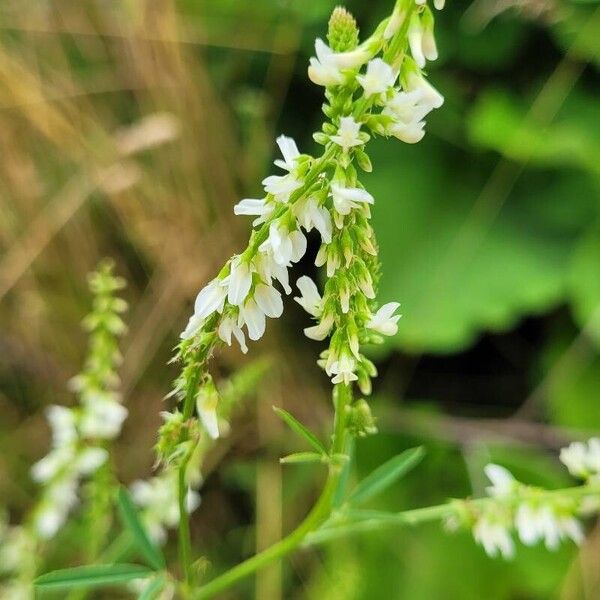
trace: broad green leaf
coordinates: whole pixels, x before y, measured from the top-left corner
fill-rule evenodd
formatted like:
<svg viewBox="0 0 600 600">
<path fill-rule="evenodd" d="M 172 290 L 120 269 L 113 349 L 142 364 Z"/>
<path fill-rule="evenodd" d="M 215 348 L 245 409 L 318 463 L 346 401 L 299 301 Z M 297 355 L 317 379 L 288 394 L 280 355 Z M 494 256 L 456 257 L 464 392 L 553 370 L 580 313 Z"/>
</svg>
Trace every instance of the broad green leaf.
<svg viewBox="0 0 600 600">
<path fill-rule="evenodd" d="M 153 600 L 158 597 L 164 586 L 166 581 L 165 575 L 159 575 L 148 582 L 147 586 L 143 590 L 138 597 L 138 600 Z"/>
<path fill-rule="evenodd" d="M 288 412 L 283 409 L 274 406 L 273 409 L 278 416 L 295 432 L 306 440 L 317 451 L 322 454 L 327 454 L 325 447 L 323 445 L 314 434 Z"/>
<path fill-rule="evenodd" d="M 34 581 L 35 586 L 47 588 L 60 588 L 93 587 L 110 585 L 147 577 L 153 574 L 152 570 L 144 566 L 133 564 L 114 564 L 110 565 L 93 565 L 69 568 L 53 571 L 40 576 Z"/>
<path fill-rule="evenodd" d="M 574 251 L 568 278 L 568 290 L 570 295 L 573 312 L 578 323 L 582 328 L 586 328 L 586 334 L 593 339 L 600 345 L 600 227 L 595 225 L 588 231 Z"/>
<path fill-rule="evenodd" d="M 348 499 L 348 503 L 356 505 L 367 501 L 373 497 L 379 494 L 392 485 L 420 462 L 424 455 L 424 451 L 422 447 L 417 447 L 405 451 L 389 460 L 385 463 L 376 469 L 359 483 L 350 495 Z"/>
<path fill-rule="evenodd" d="M 323 462 L 323 454 L 319 453 L 309 452 L 300 452 L 296 453 L 293 453 L 284 457 L 280 458 L 280 463 L 285 464 L 312 463 L 319 462 Z"/>
<path fill-rule="evenodd" d="M 139 518 L 137 510 L 128 492 L 124 487 L 120 487 L 118 493 L 118 503 L 120 514 L 126 527 L 130 530 L 139 551 L 149 564 L 156 570 L 165 569 L 165 560 L 161 552 L 150 539 L 146 531 Z"/>
<path fill-rule="evenodd" d="M 567 297 L 566 280 L 572 249 L 597 212 L 596 191 L 592 181 L 579 172 L 525 173 L 507 196 L 491 191 L 481 196 L 490 169 L 489 160 L 455 149 L 450 154 L 446 146 L 427 136 L 422 143 L 409 147 L 373 143 L 374 173 L 364 177 L 364 183 L 376 199 L 373 211 L 374 228 L 378 237 L 382 267 L 379 297 L 382 303 L 395 300 L 401 302 L 403 316 L 396 335 L 387 339 L 383 347 L 372 351 L 374 355 L 396 347 L 409 352 L 455 352 L 472 344 L 482 332 L 507 330 L 527 315 L 538 314 L 564 303 Z"/>
</svg>

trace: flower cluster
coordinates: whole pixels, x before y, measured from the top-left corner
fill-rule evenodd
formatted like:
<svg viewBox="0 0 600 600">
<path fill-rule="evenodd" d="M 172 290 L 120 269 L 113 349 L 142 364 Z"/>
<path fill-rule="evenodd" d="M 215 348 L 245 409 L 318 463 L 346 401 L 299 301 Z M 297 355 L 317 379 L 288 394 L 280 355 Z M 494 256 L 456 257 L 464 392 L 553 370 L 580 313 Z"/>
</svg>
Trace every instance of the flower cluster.
<svg viewBox="0 0 600 600">
<path fill-rule="evenodd" d="M 301 295 L 295 298 L 317 322 L 304 330 L 307 336 L 318 341 L 331 337 L 329 348 L 322 354 L 320 362 L 334 384 L 357 382 L 363 393 L 370 393 L 371 379 L 376 373 L 375 367 L 360 351 L 361 344 L 381 342 L 381 336 L 396 334 L 399 303 L 391 302 L 379 307 L 373 304 L 378 275 L 377 244 L 369 220 L 374 197 L 361 186 L 354 163 L 367 172 L 372 166 L 364 147 L 373 135 L 393 136 L 411 144 L 423 138 L 426 114 L 443 103 L 443 97 L 427 82 L 422 70 L 426 60 L 436 59 L 432 11 L 420 0 L 400 0 L 392 16 L 369 38 L 360 45 L 355 19 L 342 8 L 335 9 L 329 23 L 328 44 L 318 38 L 315 44 L 316 56 L 310 59 L 308 73 L 312 82 L 325 87 L 326 102 L 322 108 L 327 120 L 313 138 L 326 149 L 319 159 L 300 153 L 294 140 L 284 135 L 276 140 L 283 157 L 274 162 L 284 173 L 263 179 L 264 197 L 242 199 L 234 208 L 235 214 L 256 217 L 248 248 L 228 261 L 219 274 L 198 293 L 193 314 L 181 336 L 178 358 L 184 362 L 183 377 L 177 380 L 175 394 L 182 399 L 194 392 L 189 385 L 195 371 L 203 371 L 193 382 L 200 390 L 197 400 L 198 414 L 209 436 L 218 436 L 218 425 L 214 419 L 216 398 L 203 387 L 208 380 L 205 361 L 219 340 L 231 346 L 232 338 L 247 353 L 246 337 L 256 341 L 264 334 L 267 318 L 278 318 L 283 312 L 282 292 L 291 293 L 288 269 L 305 254 L 307 246 L 306 232 L 317 230 L 321 244 L 314 264 L 325 267 L 327 277 L 322 295 L 309 277 L 302 277 L 296 282 Z"/>
<path fill-rule="evenodd" d="M 471 521 L 474 539 L 485 548 L 487 555 L 511 558 L 515 555 L 515 545 L 512 534 L 513 530 L 521 542 L 528 546 L 543 542 L 548 550 L 556 550 L 562 541 L 569 539 L 579 545 L 584 539 L 583 528 L 579 518 L 590 507 L 587 501 L 595 495 L 591 492 L 586 494 L 586 487 L 573 488 L 574 494 L 564 490 L 553 492 L 525 485 L 517 481 L 506 468 L 490 463 L 485 468 L 485 472 L 492 484 L 486 489 L 491 500 L 486 500 L 477 510 L 465 503 L 464 521 Z M 572 474 L 590 482 L 598 481 L 600 470 L 600 439 L 594 438 L 586 444 L 575 442 L 561 451 L 560 458 Z"/>
<path fill-rule="evenodd" d="M 116 339 L 126 330 L 120 315 L 126 308 L 126 303 L 114 294 L 124 286 L 124 281 L 112 274 L 113 265 L 105 261 L 90 278 L 90 287 L 94 295 L 93 311 L 84 319 L 84 326 L 90 331 L 90 346 L 88 358 L 81 374 L 71 380 L 71 387 L 79 396 L 79 405 L 73 408 L 54 405 L 47 408 L 46 414 L 52 433 L 52 450 L 32 467 L 32 478 L 44 486 L 42 496 L 34 515 L 34 524 L 38 534 L 43 538 L 49 538 L 55 535 L 78 500 L 78 490 L 81 479 L 97 471 L 109 459 L 105 441 L 115 438 L 119 433 L 127 412 L 120 402 L 120 395 L 114 390 L 119 380 L 115 369 L 121 361 Z"/>
<path fill-rule="evenodd" d="M 167 470 L 156 476 L 146 480 L 137 480 L 131 484 L 131 493 L 135 502 L 141 509 L 142 519 L 151 537 L 158 543 L 164 543 L 166 539 L 166 529 L 174 527 L 178 524 L 180 518 L 177 493 L 177 473 L 173 470 Z M 188 512 L 192 512 L 200 505 L 200 495 L 189 488 L 186 500 L 186 505 Z"/>
</svg>

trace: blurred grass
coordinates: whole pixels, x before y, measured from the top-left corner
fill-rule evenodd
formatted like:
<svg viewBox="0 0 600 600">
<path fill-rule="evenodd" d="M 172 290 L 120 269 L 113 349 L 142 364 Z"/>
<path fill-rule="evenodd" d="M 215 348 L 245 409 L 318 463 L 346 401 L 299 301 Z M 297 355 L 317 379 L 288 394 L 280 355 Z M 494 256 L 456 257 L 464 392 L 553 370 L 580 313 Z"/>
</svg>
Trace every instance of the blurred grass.
<svg viewBox="0 0 600 600">
<path fill-rule="evenodd" d="M 123 481 L 149 473 L 162 400 L 175 373 L 165 366 L 196 292 L 230 253 L 243 246 L 249 224 L 232 217 L 232 205 L 241 197 L 259 193 L 259 182 L 268 169 L 276 132 L 295 135 L 301 148 L 312 149 L 310 131 L 319 124 L 320 91 L 306 82 L 305 69 L 315 35 L 322 35 L 333 2 L 176 0 L 107 2 L 5 0 L 0 7 L 0 496 L 15 519 L 27 508 L 33 490 L 27 467 L 48 448 L 42 407 L 52 402 L 69 403 L 65 382 L 79 370 L 84 339 L 78 323 L 89 307 L 84 278 L 102 256 L 111 255 L 129 281 L 130 323 L 121 375 L 131 414 L 118 450 Z M 406 447 L 425 441 L 430 453 L 424 465 L 381 502 L 392 510 L 482 491 L 481 468 L 489 458 L 504 462 L 526 481 L 563 484 L 553 452 L 564 440 L 598 431 L 600 264 L 600 195 L 598 189 L 598 10 L 594 2 L 477 0 L 473 4 L 453 2 L 436 18 L 441 60 L 431 68 L 431 78 L 448 99 L 428 125 L 429 134 L 419 146 L 374 144 L 374 176 L 364 180 L 378 200 L 373 214 L 383 257 L 382 300 L 401 300 L 405 314 L 397 337 L 377 357 L 382 376 L 375 394 L 382 434 L 359 445 L 357 476 Z M 600 597 L 595 557 L 600 539 L 595 529 L 579 555 L 570 547 L 553 556 L 540 549 L 520 550 L 521 561 L 509 564 L 488 560 L 466 535 L 445 536 L 438 527 L 392 531 L 378 539 L 355 539 L 318 553 L 304 553 L 260 576 L 235 598 L 391 598 L 590 599 Z M 274 356 L 274 379 L 233 425 L 231 434 L 209 460 L 202 505 L 192 522 L 199 552 L 205 552 L 217 568 L 272 542 L 299 519 L 309 506 L 318 475 L 313 467 L 279 468 L 276 458 L 288 450 L 289 441 L 270 415 L 271 404 L 284 405 L 324 435 L 328 420 L 327 383 L 313 362 L 320 347 L 297 336 L 306 319 L 288 303 L 288 313 L 253 350 Z M 389 9 L 389 1 L 349 1 L 365 32 Z M 245 359 L 228 349 L 217 358 L 216 373 L 225 376 Z M 300 267 L 312 271 L 310 257 Z"/>
</svg>

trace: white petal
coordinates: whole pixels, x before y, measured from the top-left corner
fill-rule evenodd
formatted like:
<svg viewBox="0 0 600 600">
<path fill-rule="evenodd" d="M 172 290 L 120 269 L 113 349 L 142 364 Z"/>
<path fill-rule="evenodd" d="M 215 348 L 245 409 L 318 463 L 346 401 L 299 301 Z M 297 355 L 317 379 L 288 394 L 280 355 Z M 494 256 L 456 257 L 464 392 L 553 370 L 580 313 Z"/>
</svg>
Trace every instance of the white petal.
<svg viewBox="0 0 600 600">
<path fill-rule="evenodd" d="M 262 284 L 258 284 L 255 289 L 254 298 L 257 304 L 266 316 L 273 318 L 277 318 L 280 317 L 283 311 L 283 304 L 280 292 L 279 292 L 273 287 Z"/>
</svg>

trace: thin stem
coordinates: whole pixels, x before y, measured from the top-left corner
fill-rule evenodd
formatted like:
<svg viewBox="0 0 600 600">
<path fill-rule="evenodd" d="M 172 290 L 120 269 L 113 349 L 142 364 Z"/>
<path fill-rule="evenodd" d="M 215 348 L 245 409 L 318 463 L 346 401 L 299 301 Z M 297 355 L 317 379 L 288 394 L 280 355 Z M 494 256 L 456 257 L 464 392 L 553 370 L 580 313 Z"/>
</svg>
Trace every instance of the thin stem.
<svg viewBox="0 0 600 600">
<path fill-rule="evenodd" d="M 308 534 L 320 526 L 331 514 L 333 500 L 341 475 L 341 466 L 332 461 L 329 469 L 328 476 L 320 496 L 313 508 L 298 527 L 279 542 L 246 560 L 209 582 L 191 596 L 195 600 L 202 600 L 211 598 L 274 561 L 286 555 L 301 545 Z M 349 386 L 341 385 L 335 385 L 334 392 L 335 422 L 330 451 L 331 456 L 338 454 L 345 448 L 347 435 L 346 422 L 346 407 L 352 400 L 352 390 Z"/>
<path fill-rule="evenodd" d="M 394 513 L 388 513 L 377 511 L 365 511 L 359 510 L 341 511 L 337 516 L 340 520 L 330 527 L 325 527 L 307 536 L 304 543 L 305 547 L 321 544 L 345 537 L 349 535 L 374 531 L 384 529 L 394 525 L 413 525 L 442 520 L 460 513 L 461 507 L 468 507 L 479 510 L 484 509 L 487 505 L 500 502 L 499 498 L 480 498 L 478 499 L 448 503 Z M 564 498 L 575 498 L 600 495 L 600 487 L 596 484 L 588 484 L 580 486 L 555 490 L 540 490 L 537 497 L 541 499 Z M 514 501 L 519 503 L 518 496 Z"/>
</svg>

